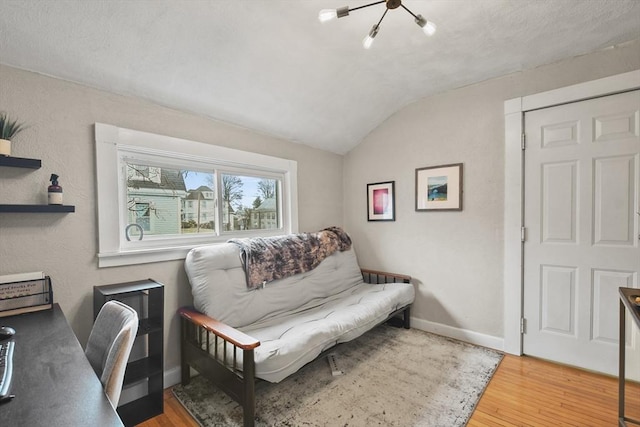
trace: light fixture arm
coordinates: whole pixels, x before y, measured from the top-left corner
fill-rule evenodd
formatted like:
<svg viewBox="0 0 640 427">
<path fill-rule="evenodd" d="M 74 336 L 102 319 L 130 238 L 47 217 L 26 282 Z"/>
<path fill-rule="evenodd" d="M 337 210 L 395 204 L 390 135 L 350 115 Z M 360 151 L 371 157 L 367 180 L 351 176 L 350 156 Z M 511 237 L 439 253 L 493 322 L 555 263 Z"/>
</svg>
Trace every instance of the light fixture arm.
<svg viewBox="0 0 640 427">
<path fill-rule="evenodd" d="M 375 5 L 383 3 L 387 2 L 385 1 L 387 0 L 383 0 L 375 2 L 372 3 L 357 7 L 353 8 L 348 8 L 348 12 L 349 12 L 365 8 Z"/>
<path fill-rule="evenodd" d="M 385 10 L 381 17 L 379 21 L 376 25 L 376 27 L 379 27 L 382 21 L 386 15 L 389 9 L 385 9 Z"/>
<path fill-rule="evenodd" d="M 410 14 L 412 15 L 415 20 L 419 19 L 417 15 L 416 15 L 405 6 L 402 4 L 399 5 Z"/>
</svg>

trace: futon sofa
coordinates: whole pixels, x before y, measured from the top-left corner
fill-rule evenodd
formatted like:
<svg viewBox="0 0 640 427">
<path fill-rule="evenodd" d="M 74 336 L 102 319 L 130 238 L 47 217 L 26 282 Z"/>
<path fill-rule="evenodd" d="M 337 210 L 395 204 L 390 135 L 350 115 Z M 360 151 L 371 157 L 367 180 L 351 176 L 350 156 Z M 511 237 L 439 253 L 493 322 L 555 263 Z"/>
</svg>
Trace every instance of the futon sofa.
<svg viewBox="0 0 640 427">
<path fill-rule="evenodd" d="M 244 426 L 253 426 L 255 406 L 255 378 L 278 383 L 337 344 L 353 340 L 377 325 L 400 315 L 403 327 L 410 328 L 410 306 L 414 299 L 414 289 L 408 276 L 360 269 L 349 236 L 340 229 L 333 227 L 316 233 L 307 233 L 260 239 L 241 239 L 192 249 L 186 257 L 185 268 L 192 290 L 194 306 L 180 308 L 181 326 L 181 364 L 183 385 L 189 384 L 192 368 L 213 382 L 243 407 Z"/>
</svg>

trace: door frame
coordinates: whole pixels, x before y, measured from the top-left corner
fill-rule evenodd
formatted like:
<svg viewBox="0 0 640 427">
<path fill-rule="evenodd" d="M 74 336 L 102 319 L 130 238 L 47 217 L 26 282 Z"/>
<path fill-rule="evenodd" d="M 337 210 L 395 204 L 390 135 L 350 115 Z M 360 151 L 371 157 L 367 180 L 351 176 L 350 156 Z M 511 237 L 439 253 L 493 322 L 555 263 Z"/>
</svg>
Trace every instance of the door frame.
<svg viewBox="0 0 640 427">
<path fill-rule="evenodd" d="M 523 316 L 524 297 L 523 293 L 524 281 L 523 271 L 524 259 L 524 247 L 521 236 L 524 216 L 524 151 L 522 147 L 525 113 L 529 111 L 640 89 L 640 69 L 629 72 L 578 84 L 522 97 L 511 99 L 504 102 L 505 130 L 505 166 L 504 183 L 505 187 L 504 210 L 504 235 L 503 274 L 504 310 L 503 314 L 504 336 L 504 352 L 516 355 L 522 355 L 523 341 L 521 330 L 521 320 Z"/>
</svg>

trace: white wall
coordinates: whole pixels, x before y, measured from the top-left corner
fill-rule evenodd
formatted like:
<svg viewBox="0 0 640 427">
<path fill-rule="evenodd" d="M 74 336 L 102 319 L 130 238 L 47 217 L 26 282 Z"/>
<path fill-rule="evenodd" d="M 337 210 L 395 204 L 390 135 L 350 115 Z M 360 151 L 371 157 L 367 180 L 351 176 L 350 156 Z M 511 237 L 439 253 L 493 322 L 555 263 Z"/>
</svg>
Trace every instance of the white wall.
<svg viewBox="0 0 640 427">
<path fill-rule="evenodd" d="M 345 228 L 352 234 L 361 266 L 410 274 L 416 286 L 417 295 L 412 314 L 415 326 L 438 331 L 460 337 L 483 338 L 478 341 L 501 346 L 503 334 L 503 213 L 504 195 L 504 101 L 509 99 L 599 78 L 640 68 L 640 40 L 622 46 L 574 58 L 532 70 L 518 73 L 429 97 L 407 106 L 386 120 L 357 147 L 344 157 L 344 196 Z M 462 212 L 415 212 L 415 168 L 464 162 L 464 208 Z M 366 222 L 366 183 L 396 180 L 396 222 Z"/>
<path fill-rule="evenodd" d="M 64 81 L 0 65 L 0 109 L 27 123 L 31 127 L 13 140 L 13 156 L 42 159 L 42 168 L 37 171 L 0 167 L 0 203 L 46 203 L 48 180 L 52 172 L 58 174 L 64 191 L 64 203 L 76 206 L 76 212 L 68 214 L 22 214 L 0 213 L 0 275 L 23 272 L 43 271 L 52 277 L 55 302 L 59 302 L 82 345 L 86 342 L 92 323 L 92 286 L 143 279 L 151 277 L 165 284 L 165 369 L 171 369 L 179 365 L 179 334 L 176 310 L 179 306 L 191 303 L 191 293 L 181 261 L 97 269 L 97 227 L 94 136 L 93 124 L 97 122 L 203 142 L 295 160 L 298 164 L 299 230 L 315 231 L 330 225 L 342 225 L 343 213 L 342 198 L 342 156 L 255 133 L 248 130 L 159 106 L 137 99 L 111 94 Z"/>
</svg>

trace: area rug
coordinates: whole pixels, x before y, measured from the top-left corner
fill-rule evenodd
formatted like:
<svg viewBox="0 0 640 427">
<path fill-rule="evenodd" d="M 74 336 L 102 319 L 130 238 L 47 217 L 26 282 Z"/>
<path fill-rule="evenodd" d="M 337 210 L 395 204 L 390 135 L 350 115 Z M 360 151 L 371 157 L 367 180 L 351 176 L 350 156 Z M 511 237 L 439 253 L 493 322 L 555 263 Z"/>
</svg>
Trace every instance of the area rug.
<svg viewBox="0 0 640 427">
<path fill-rule="evenodd" d="M 326 357 L 319 358 L 279 383 L 258 382 L 256 386 L 256 426 L 401 426 L 449 427 L 464 426 L 502 358 L 502 353 L 414 329 L 407 330 L 382 324 L 353 341 L 338 346 L 331 351 L 342 374 L 334 377 Z M 177 386 L 172 389 L 176 397 L 201 426 L 205 427 L 222 426 L 242 426 L 242 408 L 207 380 L 198 375 L 186 386 Z"/>
</svg>

